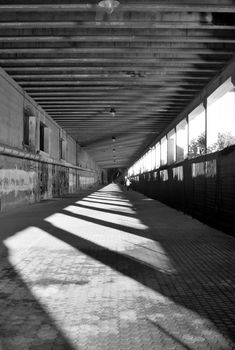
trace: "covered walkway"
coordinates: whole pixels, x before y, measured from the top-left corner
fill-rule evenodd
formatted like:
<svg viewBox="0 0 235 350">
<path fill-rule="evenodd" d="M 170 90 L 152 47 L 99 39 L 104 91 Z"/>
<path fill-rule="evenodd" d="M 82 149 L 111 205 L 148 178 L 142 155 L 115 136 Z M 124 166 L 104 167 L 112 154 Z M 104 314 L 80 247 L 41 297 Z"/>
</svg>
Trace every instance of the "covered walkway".
<svg viewBox="0 0 235 350">
<path fill-rule="evenodd" d="M 232 337 L 234 333 L 233 272 L 235 239 L 215 230 L 184 214 L 135 192 L 122 190 L 115 183 L 93 192 L 84 192 L 80 195 L 44 202 L 1 214 L 0 287 L 0 324 L 1 334 L 0 349 L 34 350 L 65 349 L 75 350 L 94 349 L 106 350 L 121 349 L 149 350 L 174 349 L 213 349 L 233 349 Z"/>
</svg>

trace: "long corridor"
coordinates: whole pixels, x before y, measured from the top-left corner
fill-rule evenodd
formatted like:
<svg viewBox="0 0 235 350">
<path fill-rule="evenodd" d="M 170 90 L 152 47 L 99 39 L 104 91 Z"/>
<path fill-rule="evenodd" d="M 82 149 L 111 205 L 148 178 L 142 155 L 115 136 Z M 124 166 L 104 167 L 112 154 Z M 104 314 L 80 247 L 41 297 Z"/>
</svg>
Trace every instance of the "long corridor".
<svg viewBox="0 0 235 350">
<path fill-rule="evenodd" d="M 166 349 L 209 350 L 234 349 L 235 319 L 234 288 L 234 261 L 235 239 L 159 202 L 146 197 L 136 192 L 123 190 L 115 184 L 111 184 L 94 192 L 86 192 L 25 207 L 0 214 L 0 350 L 130 350 L 162 350 Z"/>
</svg>

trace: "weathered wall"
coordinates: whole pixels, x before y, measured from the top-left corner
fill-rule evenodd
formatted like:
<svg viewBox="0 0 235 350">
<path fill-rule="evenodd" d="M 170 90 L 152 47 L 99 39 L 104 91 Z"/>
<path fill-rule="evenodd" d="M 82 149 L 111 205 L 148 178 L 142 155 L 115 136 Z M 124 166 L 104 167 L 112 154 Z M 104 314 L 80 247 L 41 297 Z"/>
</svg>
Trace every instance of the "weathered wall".
<svg viewBox="0 0 235 350">
<path fill-rule="evenodd" d="M 219 152 L 217 152 L 181 162 L 176 165 L 161 167 L 160 169 L 133 177 L 132 182 L 133 189 L 142 192 L 148 196 L 162 201 L 176 208 L 184 211 L 207 221 L 213 224 L 216 224 L 234 234 L 235 224 L 235 146 L 231 146 Z"/>
<path fill-rule="evenodd" d="M 89 187 L 101 182 L 101 170 L 88 154 L 63 130 L 49 117 L 43 109 L 39 106 L 0 68 L 0 103 L 1 107 L 0 112 L 0 206 L 1 210 L 5 210 L 10 207 L 21 204 L 32 203 L 40 200 L 75 192 Z M 23 120 L 25 109 L 31 115 L 35 117 L 35 145 L 29 147 L 23 143 Z M 45 124 L 49 133 L 49 148 L 44 152 L 39 150 L 39 128 L 40 122 Z M 60 159 L 59 146 L 59 142 L 61 135 L 66 143 L 66 150 L 64 159 Z"/>
<path fill-rule="evenodd" d="M 66 158 L 69 163 L 74 164 L 78 164 L 77 161 L 77 147 L 76 143 L 71 137 L 67 136 L 67 154 Z"/>
<path fill-rule="evenodd" d="M 58 163 L 51 163 L 48 161 L 42 161 L 39 156 L 34 159 L 20 157 L 16 157 L 12 155 L 0 154 L 0 191 L 1 195 L 0 200 L 0 204 L 1 210 L 6 210 L 7 208 L 22 204 L 30 203 L 59 196 L 70 193 L 78 192 L 79 190 L 88 188 L 93 185 L 99 183 L 99 175 L 94 171 L 90 171 L 67 165 L 61 165 Z M 0 153 L 2 153 L 2 148 L 0 148 Z"/>
<path fill-rule="evenodd" d="M 87 168 L 96 169 L 97 167 L 96 163 L 89 157 L 88 153 L 83 150 L 82 147 L 80 147 L 77 143 L 77 164 L 80 166 L 84 168 Z"/>
<path fill-rule="evenodd" d="M 1 73 L 0 78 L 0 123 L 0 137 L 1 143 L 15 147 L 22 147 L 23 124 L 21 116 L 22 116 L 23 108 L 24 96 L 16 90 L 14 82 L 9 83 Z"/>
<path fill-rule="evenodd" d="M 10 157 L 5 157 L 4 155 L 0 155 L 0 162 L 1 166 L 0 171 L 0 189 L 1 197 L 0 202 L 1 206 L 1 210 L 9 206 L 27 202 L 31 203 L 36 201 L 39 194 L 38 181 L 38 165 L 34 162 L 29 160 L 27 161 L 23 159 L 17 159 Z"/>
</svg>

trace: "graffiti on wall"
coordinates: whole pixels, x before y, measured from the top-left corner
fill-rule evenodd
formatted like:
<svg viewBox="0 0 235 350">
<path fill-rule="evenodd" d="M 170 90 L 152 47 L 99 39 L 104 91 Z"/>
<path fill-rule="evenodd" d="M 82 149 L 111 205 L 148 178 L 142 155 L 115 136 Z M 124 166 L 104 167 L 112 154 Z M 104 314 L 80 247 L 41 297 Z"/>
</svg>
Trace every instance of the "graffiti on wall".
<svg viewBox="0 0 235 350">
<path fill-rule="evenodd" d="M 89 174 L 88 170 L 84 176 L 79 169 L 71 168 L 44 162 L 35 162 L 24 159 L 3 157 L 0 156 L 0 211 L 5 210 L 5 208 L 21 204 L 22 203 L 33 203 L 42 200 L 46 200 L 55 197 L 61 196 L 69 193 L 73 193 L 77 192 L 81 189 L 85 189 L 96 183 L 96 179 L 97 175 L 93 173 Z"/>
<path fill-rule="evenodd" d="M 30 191 L 28 192 L 33 192 L 37 182 L 37 176 L 35 171 L 27 171 L 19 169 L 15 168 L 17 169 L 0 169 L 0 193 L 3 194 L 10 194 L 8 193 L 14 192 L 16 197 L 18 193 L 18 192 L 22 191 L 23 192 Z"/>
</svg>

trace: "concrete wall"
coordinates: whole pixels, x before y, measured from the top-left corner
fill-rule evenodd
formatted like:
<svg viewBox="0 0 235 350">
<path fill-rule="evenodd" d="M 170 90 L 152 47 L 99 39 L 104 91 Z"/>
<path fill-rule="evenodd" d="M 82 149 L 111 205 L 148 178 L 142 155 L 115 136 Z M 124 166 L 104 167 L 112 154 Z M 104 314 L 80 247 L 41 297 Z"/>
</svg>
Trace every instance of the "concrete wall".
<svg viewBox="0 0 235 350">
<path fill-rule="evenodd" d="M 88 154 L 63 130 L 47 114 L 39 105 L 24 92 L 14 80 L 10 78 L 6 72 L 0 68 L 0 103 L 1 107 L 0 112 L 0 209 L 5 210 L 10 207 L 21 204 L 31 203 L 42 200 L 69 193 L 77 192 L 81 189 L 85 189 L 101 182 L 101 170 Z M 32 117 L 33 123 L 33 142 L 28 145 L 24 144 L 24 129 L 23 122 L 25 112 Z M 40 150 L 40 141 L 39 136 L 40 122 L 46 125 L 46 130 L 48 138 L 44 152 Z M 63 159 L 60 159 L 59 144 L 60 137 L 64 139 L 66 150 Z"/>
<path fill-rule="evenodd" d="M 0 106 L 1 104 L 0 113 L 0 122 L 1 120 L 0 129 L 0 139 L 1 143 L 15 147 L 22 148 L 23 126 L 23 112 L 24 96 L 17 91 L 13 82 L 7 82 L 7 80 L 2 77 L 3 71 L 0 71 Z"/>
<path fill-rule="evenodd" d="M 89 168 L 96 169 L 97 166 L 95 162 L 89 156 L 87 152 L 85 152 L 77 143 L 77 164 L 81 167 L 85 168 L 85 169 Z"/>
</svg>

